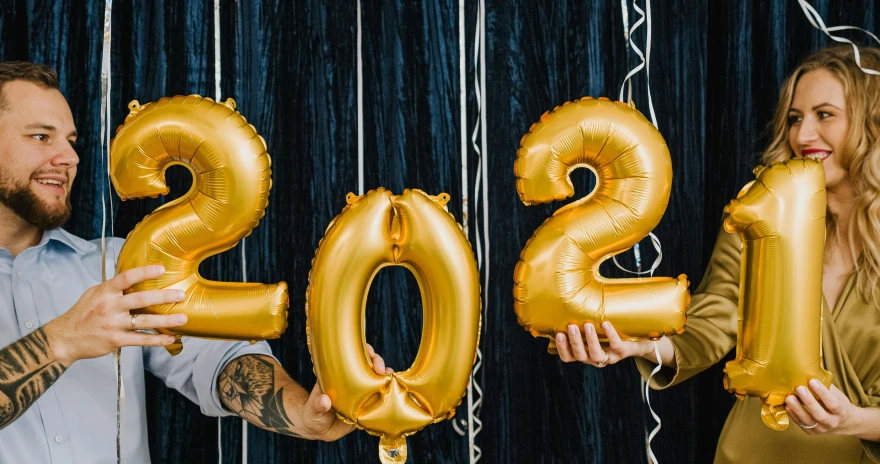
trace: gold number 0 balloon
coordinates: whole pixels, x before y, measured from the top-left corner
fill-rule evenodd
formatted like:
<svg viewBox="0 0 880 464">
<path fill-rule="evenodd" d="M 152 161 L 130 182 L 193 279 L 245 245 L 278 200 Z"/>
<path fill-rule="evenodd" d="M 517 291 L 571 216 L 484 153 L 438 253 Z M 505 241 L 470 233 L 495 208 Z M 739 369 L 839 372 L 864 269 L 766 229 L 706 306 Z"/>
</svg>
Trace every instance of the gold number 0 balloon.
<svg viewBox="0 0 880 464">
<path fill-rule="evenodd" d="M 187 194 L 157 209 L 136 226 L 128 236 L 118 258 L 117 269 L 121 271 L 150 264 L 163 264 L 167 271 L 163 276 L 134 286 L 130 291 L 175 288 L 186 291 L 186 299 L 178 304 L 150 306 L 139 312 L 159 314 L 184 313 L 188 315 L 188 324 L 172 329 L 158 329 L 162 333 L 224 339 L 252 340 L 278 338 L 287 326 L 288 295 L 286 283 L 273 284 L 216 282 L 203 279 L 198 273 L 198 266 L 205 258 L 226 251 L 249 234 L 263 216 L 271 187 L 270 159 L 264 141 L 235 109 L 235 102 L 230 99 L 221 104 L 195 95 L 167 98 L 141 106 L 134 100 L 129 106 L 131 112 L 111 143 L 110 156 L 111 181 L 122 200 L 169 193 L 163 174 L 172 165 L 182 165 L 193 174 L 194 184 Z M 178 354 L 183 347 L 179 342 L 167 348 L 171 354 Z"/>
<path fill-rule="evenodd" d="M 418 190 L 406 190 L 398 197 L 381 188 L 362 196 L 348 195 L 346 207 L 330 224 L 316 252 L 312 267 L 307 295 L 307 333 L 316 375 L 323 391 L 330 397 L 339 417 L 381 438 L 379 453 L 381 462 L 406 462 L 405 438 L 430 424 L 452 417 L 464 393 L 475 358 L 480 326 L 480 299 L 479 276 L 472 250 L 460 227 L 445 209 L 448 194 L 431 197 Z M 364 323 L 367 294 L 374 276 L 385 266 L 403 266 L 413 272 L 421 290 L 424 319 L 421 343 L 413 365 L 405 371 L 380 376 L 372 370 L 365 346 Z"/>
<path fill-rule="evenodd" d="M 726 231 L 739 233 L 743 240 L 739 308 L 739 322 L 736 358 L 725 365 L 724 387 L 741 399 L 746 395 L 762 397 L 763 401 L 761 416 L 766 425 L 777 430 L 785 430 L 789 423 L 784 401 L 800 385 L 806 385 L 811 378 L 816 378 L 829 387 L 833 375 L 824 369 L 821 348 L 823 254 L 825 238 L 826 201 L 824 168 L 820 160 L 794 159 L 755 169 L 757 180 L 747 184 L 725 209 L 724 227 Z"/>
<path fill-rule="evenodd" d="M 623 103 L 587 97 L 544 114 L 522 139 L 515 163 L 516 184 L 521 200 L 528 205 L 567 198 L 575 193 L 568 174 L 577 167 L 587 167 L 596 174 L 597 186 L 589 196 L 559 209 L 537 229 L 522 251 L 515 270 L 514 307 L 520 324 L 533 335 L 552 339 L 548 351 L 555 353 L 554 334 L 567 331 L 567 325 L 593 323 L 601 339 L 605 339 L 600 323 L 609 320 L 624 339 L 653 339 L 684 331 L 685 311 L 689 301 L 688 282 L 684 275 L 673 278 L 606 279 L 599 274 L 599 266 L 605 260 L 633 246 L 659 223 L 668 203 L 672 176 L 671 159 L 663 136 L 638 111 Z"/>
</svg>

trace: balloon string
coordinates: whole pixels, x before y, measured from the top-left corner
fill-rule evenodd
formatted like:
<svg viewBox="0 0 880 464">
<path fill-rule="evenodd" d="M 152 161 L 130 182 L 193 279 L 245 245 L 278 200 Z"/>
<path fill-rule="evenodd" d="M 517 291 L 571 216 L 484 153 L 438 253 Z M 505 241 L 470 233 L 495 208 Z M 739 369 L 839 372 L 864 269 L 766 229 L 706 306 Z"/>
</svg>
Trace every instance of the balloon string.
<svg viewBox="0 0 880 464">
<path fill-rule="evenodd" d="M 488 290 L 489 268 L 488 191 L 487 173 L 488 165 L 487 153 L 486 110 L 486 92 L 485 79 L 486 73 L 485 42 L 485 0 L 479 0 L 475 30 L 474 62 L 475 72 L 474 88 L 477 100 L 478 121 L 472 134 L 472 143 L 478 158 L 474 198 L 481 210 L 483 227 L 481 240 L 480 222 L 475 220 L 475 233 L 478 263 L 478 268 L 483 271 L 484 280 L 481 330 L 485 326 L 488 313 Z M 482 456 L 481 448 L 475 444 L 477 434 L 482 430 L 482 421 L 479 417 L 483 400 L 483 391 L 478 380 L 477 373 L 481 370 L 483 359 L 482 352 L 478 345 L 475 363 L 471 373 L 472 395 L 469 396 L 469 452 L 470 464 L 476 463 Z M 480 145 L 476 145 L 478 132 L 480 136 Z M 483 195 L 481 199 L 481 187 Z"/>
<path fill-rule="evenodd" d="M 222 58 L 221 47 L 220 6 L 220 0 L 214 0 L 213 9 L 214 49 L 214 90 L 215 100 L 218 104 L 222 99 L 221 87 L 222 71 L 221 62 Z M 217 417 L 217 435 L 218 463 L 222 464 L 223 460 L 223 446 L 222 417 Z M 245 463 L 247 459 L 247 434 L 246 421 L 242 420 L 243 424 L 242 434 L 243 436 L 242 459 Z M 244 264 L 245 254 L 245 239 L 241 239 L 241 255 Z M 212 313 L 214 311 L 211 305 Z M 217 317 L 215 312 L 215 318 Z"/>
<path fill-rule="evenodd" d="M 462 202 L 462 230 L 465 236 L 470 240 L 469 231 L 469 189 L 468 146 L 466 115 L 466 50 L 465 7 L 464 0 L 459 0 L 458 4 L 459 22 L 459 59 L 460 99 L 461 148 Z M 472 420 L 472 402 L 468 399 L 468 419 L 456 418 L 451 423 L 454 430 L 463 437 L 468 434 L 468 425 Z M 470 378 L 466 393 L 469 398 L 473 395 L 473 386 Z"/>
<path fill-rule="evenodd" d="M 853 26 L 844 26 L 826 27 L 819 13 L 805 0 L 797 0 L 807 18 L 813 27 L 822 31 L 830 38 L 835 41 L 841 43 L 847 43 L 851 45 L 854 52 L 854 56 L 857 66 L 864 72 L 868 74 L 880 75 L 879 71 L 868 68 L 862 67 L 860 59 L 860 51 L 858 46 L 851 41 L 845 38 L 831 34 L 833 32 L 843 30 L 857 30 L 865 33 L 879 43 L 880 41 L 876 35 L 864 29 Z"/>
<path fill-rule="evenodd" d="M 652 231 L 649 236 L 657 255 L 650 269 L 646 271 L 632 271 L 627 269 L 620 265 L 615 256 L 612 258 L 615 265 L 621 270 L 630 274 L 641 275 L 650 274 L 652 277 L 654 272 L 658 267 L 662 261 L 662 257 L 663 257 L 661 244 L 659 239 Z M 634 247 L 634 254 L 636 255 L 637 267 L 641 268 L 640 252 Z"/>
<path fill-rule="evenodd" d="M 658 463 L 657 459 L 652 450 L 651 446 L 651 442 L 660 430 L 661 428 L 661 419 L 655 412 L 651 406 L 649 393 L 651 380 L 662 368 L 662 360 L 659 349 L 658 343 L 655 340 L 654 345 L 654 351 L 657 363 L 657 366 L 652 371 L 646 383 L 645 381 L 645 389 L 644 393 L 651 415 L 657 424 L 650 434 L 647 441 L 647 447 L 649 462 L 656 464 Z"/>
<path fill-rule="evenodd" d="M 488 217 L 489 212 L 488 193 L 488 173 L 486 117 L 486 92 L 485 79 L 486 73 L 485 40 L 485 0 L 479 0 L 474 43 L 474 64 L 475 70 L 474 89 L 476 94 L 478 119 L 471 137 L 471 142 L 478 159 L 475 183 L 475 213 L 478 207 L 482 215 L 482 235 L 479 221 L 475 220 L 475 239 L 478 269 L 482 271 L 484 277 L 481 331 L 487 319 L 488 307 L 489 259 L 489 240 Z M 482 452 L 480 447 L 475 444 L 476 436 L 482 429 L 482 422 L 479 417 L 483 399 L 483 391 L 478 380 L 477 373 L 481 371 L 483 356 L 478 346 L 474 366 L 471 373 L 468 388 L 468 416 L 466 424 L 460 424 L 454 421 L 453 426 L 458 433 L 463 436 L 467 433 L 468 437 L 469 463 L 474 464 L 481 458 Z M 460 1 L 460 37 L 464 37 L 464 3 Z M 460 43 L 460 50 L 463 55 L 464 46 Z M 465 183 L 467 172 L 462 176 Z"/>
<path fill-rule="evenodd" d="M 466 40 L 465 19 L 465 0 L 458 0 L 458 11 L 459 39 L 458 43 L 459 59 L 459 79 L 460 89 L 459 93 L 460 107 L 460 139 L 461 161 L 461 171 L 462 219 L 461 224 L 464 235 L 469 238 L 469 182 L 467 126 L 467 102 L 466 79 L 466 51 L 465 44 Z"/>
<path fill-rule="evenodd" d="M 650 0 L 645 0 L 645 10 L 640 9 L 637 0 L 633 0 L 633 9 L 638 13 L 640 17 L 625 34 L 625 39 L 629 46 L 637 55 L 641 59 L 640 63 L 627 74 L 622 84 L 619 97 L 621 101 L 632 102 L 632 77 L 645 68 L 649 112 L 652 124 L 658 128 L 650 86 L 650 60 L 652 40 L 652 28 L 651 5 Z M 637 242 L 633 248 L 637 271 L 631 271 L 622 267 L 614 256 L 613 261 L 617 267 L 627 273 L 639 275 L 650 274 L 652 277 L 654 272 L 662 261 L 662 249 L 659 239 L 652 231 L 649 235 L 653 246 L 657 253 L 657 257 L 648 271 L 641 271 L 641 261 L 640 246 Z M 650 445 L 651 441 L 660 429 L 660 419 L 650 406 L 650 399 L 648 395 L 650 380 L 660 370 L 662 363 L 656 341 L 654 346 L 658 364 L 645 384 L 645 394 L 644 398 L 648 405 L 650 411 L 657 424 L 656 428 L 649 434 L 647 441 L 647 450 L 649 462 L 658 463 Z M 633 35 L 637 28 L 646 22 L 646 48 L 645 55 L 633 41 Z M 626 0 L 622 0 L 624 28 L 628 26 L 628 10 L 626 6 Z M 628 85 L 628 98 L 624 100 L 624 88 Z"/>
<path fill-rule="evenodd" d="M 107 281 L 107 244 L 106 237 L 108 200 L 111 218 L 110 223 L 111 231 L 113 227 L 112 194 L 108 187 L 108 181 L 110 173 L 109 155 L 111 111 L 110 99 L 111 93 L 111 72 L 112 0 L 105 0 L 103 27 L 101 73 L 100 144 L 107 175 L 102 177 L 102 192 L 101 263 L 102 282 Z M 121 361 L 121 348 L 113 351 L 114 367 L 116 379 L 117 393 L 116 410 L 117 414 L 116 427 L 117 431 L 116 444 L 117 463 L 124 463 L 123 453 L 124 431 L 124 412 L 125 392 Z"/>
<path fill-rule="evenodd" d="M 650 0 L 646 0 L 646 9 L 642 10 L 637 3 L 633 0 L 633 9 L 638 13 L 640 17 L 627 32 L 629 10 L 626 5 L 627 0 L 621 0 L 625 37 L 627 48 L 631 48 L 641 60 L 626 76 L 621 86 L 619 97 L 619 101 L 632 102 L 632 78 L 643 69 L 645 69 L 649 112 L 653 126 L 658 127 L 650 87 L 650 61 L 652 38 L 652 24 Z M 646 51 L 644 55 L 641 50 L 633 41 L 633 33 L 644 23 L 646 23 L 647 34 L 646 39 Z M 619 268 L 632 273 L 641 274 L 640 244 L 636 244 L 633 248 L 638 271 L 632 272 L 622 268 L 615 262 Z M 624 101 L 624 90 L 628 86 L 628 96 Z"/>
<path fill-rule="evenodd" d="M 627 102 L 631 100 L 631 79 L 644 68 L 646 72 L 646 80 L 649 110 L 651 118 L 652 124 L 657 127 L 656 115 L 653 106 L 649 80 L 649 69 L 650 63 L 652 22 L 651 15 L 651 7 L 650 0 L 646 0 L 646 10 L 642 10 L 635 0 L 633 2 L 633 9 L 641 16 L 632 26 L 627 37 L 629 46 L 637 55 L 641 61 L 626 76 L 621 86 L 618 100 Z M 641 50 L 633 41 L 633 33 L 644 23 L 646 23 L 647 32 L 646 43 L 646 51 L 644 54 Z M 624 100 L 624 89 L 629 82 L 630 90 L 629 99 Z"/>
<path fill-rule="evenodd" d="M 364 148 L 363 125 L 363 68 L 362 45 L 362 24 L 361 1 L 357 0 L 356 5 L 356 40 L 357 44 L 356 49 L 356 66 L 357 88 L 357 139 L 358 173 L 358 195 L 364 195 Z"/>
</svg>

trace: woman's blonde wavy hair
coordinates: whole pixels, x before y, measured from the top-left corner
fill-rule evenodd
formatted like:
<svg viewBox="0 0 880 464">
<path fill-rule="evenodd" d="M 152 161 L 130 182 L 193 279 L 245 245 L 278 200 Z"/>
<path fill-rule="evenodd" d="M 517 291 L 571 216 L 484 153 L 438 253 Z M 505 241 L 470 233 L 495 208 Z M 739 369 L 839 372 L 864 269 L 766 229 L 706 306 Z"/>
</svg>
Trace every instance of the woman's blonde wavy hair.
<svg viewBox="0 0 880 464">
<path fill-rule="evenodd" d="M 840 80 L 844 87 L 847 113 L 850 125 L 849 138 L 842 152 L 836 155 L 842 168 L 849 173 L 849 180 L 855 192 L 854 212 L 850 225 L 848 235 L 857 276 L 856 287 L 863 300 L 878 305 L 873 296 L 880 280 L 880 142 L 880 75 L 869 75 L 862 71 L 856 63 L 852 46 L 833 46 L 815 52 L 806 58 L 783 84 L 772 125 L 773 139 L 763 155 L 763 162 L 767 164 L 792 158 L 794 154 L 789 143 L 789 111 L 793 98 L 795 87 L 800 77 L 811 71 L 825 69 Z M 868 47 L 860 47 L 861 66 L 868 69 L 880 70 L 880 50 Z M 830 213 L 826 215 L 827 227 L 826 247 L 836 241 L 839 235 L 836 219 Z M 858 259 L 856 248 L 859 244 L 862 249 L 862 260 Z"/>
</svg>

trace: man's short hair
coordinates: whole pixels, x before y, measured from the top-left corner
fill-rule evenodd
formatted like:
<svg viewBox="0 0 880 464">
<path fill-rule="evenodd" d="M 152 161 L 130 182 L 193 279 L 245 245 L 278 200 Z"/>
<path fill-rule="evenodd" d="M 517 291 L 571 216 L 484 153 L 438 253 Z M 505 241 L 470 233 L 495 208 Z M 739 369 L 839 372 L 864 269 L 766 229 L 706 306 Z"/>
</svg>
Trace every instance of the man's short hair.
<svg viewBox="0 0 880 464">
<path fill-rule="evenodd" d="M 59 81 L 56 71 L 51 67 L 47 65 L 20 61 L 10 61 L 8 62 L 0 62 L 0 112 L 6 109 L 7 104 L 3 94 L 3 88 L 8 82 L 20 80 L 30 82 L 47 89 L 59 89 Z"/>
</svg>

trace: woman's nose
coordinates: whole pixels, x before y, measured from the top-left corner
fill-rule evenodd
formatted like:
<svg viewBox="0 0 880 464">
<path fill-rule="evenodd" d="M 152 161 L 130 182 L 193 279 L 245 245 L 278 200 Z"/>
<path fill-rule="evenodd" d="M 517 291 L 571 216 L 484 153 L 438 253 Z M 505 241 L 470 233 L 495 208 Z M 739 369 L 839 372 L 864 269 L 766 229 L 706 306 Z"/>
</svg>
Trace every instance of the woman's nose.
<svg viewBox="0 0 880 464">
<path fill-rule="evenodd" d="M 796 140 L 799 146 L 802 148 L 818 140 L 818 133 L 816 123 L 809 119 L 805 119 L 800 125 L 797 133 Z"/>
</svg>

